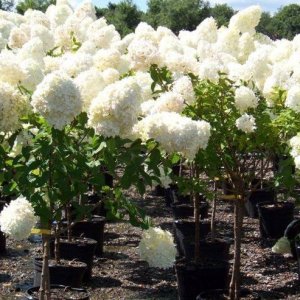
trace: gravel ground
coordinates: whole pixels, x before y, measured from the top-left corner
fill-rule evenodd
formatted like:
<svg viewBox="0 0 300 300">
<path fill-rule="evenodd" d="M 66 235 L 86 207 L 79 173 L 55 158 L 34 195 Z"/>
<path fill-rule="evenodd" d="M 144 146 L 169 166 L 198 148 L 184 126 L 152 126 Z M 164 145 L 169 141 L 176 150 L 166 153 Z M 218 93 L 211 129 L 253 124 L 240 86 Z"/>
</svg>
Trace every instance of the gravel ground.
<svg viewBox="0 0 300 300">
<path fill-rule="evenodd" d="M 146 263 L 140 260 L 137 252 L 137 248 L 142 230 L 132 227 L 126 222 L 106 223 L 104 253 L 103 257 L 94 258 L 93 279 L 85 286 L 89 291 L 92 299 L 110 299 L 119 300 L 123 299 L 140 300 L 144 299 L 167 300 L 177 299 L 177 286 L 175 273 L 173 269 L 163 270 L 148 267 Z M 274 254 L 270 251 L 274 241 L 261 239 L 258 228 L 258 220 L 246 218 L 244 224 L 244 235 L 242 249 L 242 286 L 249 290 L 250 294 L 242 299 L 300 299 L 300 284 L 297 271 L 297 262 L 290 257 Z M 17 242 L 7 239 L 7 254 L 0 258 L 0 300 L 23 299 L 25 290 L 33 284 L 33 264 L 32 260 L 35 255 L 40 254 L 40 244 L 27 241 Z M 148 193 L 144 199 L 134 199 L 145 208 L 148 214 L 152 217 L 155 224 L 160 226 L 164 229 L 172 230 L 172 219 L 171 210 L 165 206 L 164 199 Z M 219 202 L 217 217 L 217 227 L 219 231 L 219 235 L 232 240 L 232 205 L 227 202 Z"/>
</svg>

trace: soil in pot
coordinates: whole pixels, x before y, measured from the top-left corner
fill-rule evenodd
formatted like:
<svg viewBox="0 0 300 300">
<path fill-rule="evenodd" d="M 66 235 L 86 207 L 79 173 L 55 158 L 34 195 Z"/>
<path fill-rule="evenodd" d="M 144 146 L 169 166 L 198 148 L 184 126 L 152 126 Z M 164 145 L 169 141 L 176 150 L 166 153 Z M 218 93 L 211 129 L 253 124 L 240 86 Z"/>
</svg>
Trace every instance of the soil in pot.
<svg viewBox="0 0 300 300">
<path fill-rule="evenodd" d="M 190 262 L 186 260 L 178 260 L 175 265 L 177 279 L 179 299 L 182 300 L 190 300 L 194 299 L 202 292 L 206 290 L 215 289 L 224 289 L 228 286 L 229 280 L 229 273 L 230 265 L 228 262 L 219 260 L 204 260 L 197 264 Z"/>
<path fill-rule="evenodd" d="M 50 284 L 58 284 L 75 287 L 81 287 L 83 278 L 85 272 L 87 268 L 87 264 L 79 261 L 72 261 L 61 259 L 60 264 L 56 264 L 55 260 L 49 260 Z M 40 286 L 42 269 L 42 264 L 43 258 L 34 258 L 34 286 Z"/>
<path fill-rule="evenodd" d="M 193 217 L 194 213 L 194 209 L 193 205 L 189 204 L 181 203 L 175 203 L 171 205 L 171 206 L 173 213 L 174 218 L 177 220 L 177 219 L 181 219 L 189 217 Z M 206 219 L 208 216 L 208 212 L 209 206 L 207 202 L 201 202 L 200 205 L 200 215 L 201 219 Z"/>
<path fill-rule="evenodd" d="M 60 253 L 60 257 L 63 259 L 72 260 L 76 259 L 83 262 L 87 264 L 87 269 L 83 277 L 83 281 L 87 281 L 91 279 L 92 273 L 93 259 L 95 252 L 97 241 L 89 238 L 74 238 L 74 236 L 70 242 L 65 238 L 61 238 L 59 246 Z M 53 240 L 50 244 L 52 255 L 54 254 L 54 243 Z"/>
<path fill-rule="evenodd" d="M 51 285 L 51 300 L 89 300 L 90 298 L 88 291 L 86 289 L 78 288 L 74 288 L 66 286 L 60 285 Z M 39 287 L 35 287 L 28 289 L 26 293 L 25 299 L 34 300 L 38 300 L 39 298 Z"/>
<path fill-rule="evenodd" d="M 228 261 L 229 259 L 230 242 L 227 241 L 223 239 L 217 238 L 213 240 L 210 239 L 200 240 L 200 258 L 205 259 L 214 259 Z M 188 238 L 187 238 L 183 240 L 182 249 L 183 255 L 185 258 L 190 260 L 194 258 L 195 244 L 194 239 Z"/>
<path fill-rule="evenodd" d="M 284 234 L 284 236 L 288 238 L 290 242 L 291 252 L 293 256 L 294 259 L 297 259 L 297 257 L 295 239 L 298 234 L 300 234 L 300 219 L 295 219 L 297 220 L 293 220 L 286 228 Z"/>
<path fill-rule="evenodd" d="M 274 190 L 266 189 L 260 189 L 262 190 L 258 190 L 251 192 L 245 204 L 246 210 L 247 213 L 249 217 L 254 218 L 258 218 L 258 212 L 257 205 L 258 203 L 269 202 L 274 202 L 276 197 L 275 191 Z"/>
<path fill-rule="evenodd" d="M 93 239 L 97 241 L 97 243 L 95 251 L 95 255 L 98 256 L 102 256 L 103 254 L 104 231 L 104 230 L 106 218 L 102 216 L 93 216 L 90 220 L 86 220 L 80 221 L 75 223 L 71 230 L 72 231 L 72 235 L 78 237 L 85 237 Z"/>
<path fill-rule="evenodd" d="M 261 203 L 257 204 L 259 216 L 260 226 L 260 233 L 263 238 L 272 238 L 277 239 L 283 236 L 286 228 L 293 219 L 294 217 L 294 209 L 295 205 L 291 202 L 280 202 L 274 203 L 270 202 Z"/>
</svg>

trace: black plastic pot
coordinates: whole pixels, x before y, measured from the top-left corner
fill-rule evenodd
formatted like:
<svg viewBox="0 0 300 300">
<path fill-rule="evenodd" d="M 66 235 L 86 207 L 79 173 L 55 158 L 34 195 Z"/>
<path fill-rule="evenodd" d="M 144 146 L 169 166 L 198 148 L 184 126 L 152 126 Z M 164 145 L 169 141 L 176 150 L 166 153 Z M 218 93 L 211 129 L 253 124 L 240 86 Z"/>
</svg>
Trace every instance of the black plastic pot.
<svg viewBox="0 0 300 300">
<path fill-rule="evenodd" d="M 89 300 L 90 296 L 87 290 L 86 289 L 78 288 L 74 288 L 62 285 L 51 285 L 51 299 L 68 300 L 74 300 L 72 299 L 81 300 Z M 33 300 L 38 300 L 39 298 L 38 297 L 39 287 L 32 287 L 26 291 L 26 294 L 24 299 Z"/>
<path fill-rule="evenodd" d="M 194 209 L 193 205 L 189 204 L 181 203 L 175 203 L 171 205 L 171 206 L 174 218 L 177 219 L 181 219 L 189 217 L 193 217 L 194 213 Z M 209 205 L 207 202 L 201 202 L 200 205 L 200 217 L 201 219 L 205 219 L 208 217 L 208 213 Z"/>
<path fill-rule="evenodd" d="M 78 237 L 85 237 L 93 239 L 97 241 L 97 243 L 95 251 L 95 255 L 100 256 L 104 255 L 103 254 L 104 231 L 105 221 L 106 221 L 105 217 L 101 216 L 93 216 L 91 220 L 86 220 L 77 222 L 73 225 L 72 230 L 72 235 Z"/>
<path fill-rule="evenodd" d="M 266 202 L 257 204 L 258 211 L 260 224 L 260 232 L 262 238 L 272 238 L 277 239 L 283 236 L 286 228 L 294 218 L 294 209 L 295 205 L 291 202 L 279 202 L 275 203 L 271 202 Z"/>
<path fill-rule="evenodd" d="M 298 234 L 300 234 L 300 219 L 295 219 L 297 220 L 293 220 L 286 228 L 284 234 L 284 236 L 288 238 L 290 242 L 291 252 L 293 256 L 294 259 L 297 259 L 297 257 L 295 239 Z"/>
<path fill-rule="evenodd" d="M 80 262 L 74 262 L 73 265 L 70 261 L 70 265 L 57 265 L 51 260 L 49 264 L 50 284 L 57 284 L 75 287 L 80 287 L 82 284 L 83 276 L 86 271 L 87 267 L 86 263 Z M 43 258 L 34 258 L 34 286 L 40 286 L 42 270 Z"/>
<path fill-rule="evenodd" d="M 300 242 L 299 240 L 295 242 L 295 247 L 296 253 L 298 264 L 298 279 L 300 282 Z"/>
<path fill-rule="evenodd" d="M 72 240 L 70 243 L 67 239 L 61 238 L 59 246 L 60 256 L 63 259 L 71 260 L 76 259 L 83 262 L 87 264 L 87 269 L 83 277 L 83 281 L 87 281 L 91 279 L 92 273 L 93 259 L 95 251 L 97 245 L 97 241 L 89 238 L 72 238 Z M 52 256 L 53 258 L 54 250 L 53 252 L 54 246 L 53 240 L 50 244 Z"/>
<path fill-rule="evenodd" d="M 258 212 L 257 205 L 258 203 L 269 202 L 274 202 L 276 198 L 276 195 L 274 190 L 260 189 L 262 190 L 258 190 L 251 192 L 245 204 L 246 210 L 247 213 L 249 217 L 254 218 L 258 218 Z"/>
<path fill-rule="evenodd" d="M 155 186 L 153 193 L 153 195 L 161 197 L 165 196 L 165 188 L 160 185 L 156 185 L 158 186 Z"/>
<path fill-rule="evenodd" d="M 177 262 L 176 262 L 175 266 L 177 279 L 179 299 L 182 300 L 189 300 L 196 299 L 197 295 L 206 290 L 215 289 L 224 289 L 228 286 L 229 278 L 229 273 L 230 265 L 228 262 L 215 260 L 211 261 L 207 260 L 197 265 L 193 263 L 182 260 Z"/>
<path fill-rule="evenodd" d="M 6 237 L 4 233 L 0 230 L 0 255 L 2 255 L 6 254 Z M 1 212 L 7 202 L 3 200 L 0 200 L 0 212 Z"/>
<path fill-rule="evenodd" d="M 174 192 L 172 188 L 167 188 L 165 191 L 165 202 L 167 207 L 170 207 L 174 200 L 173 192 L 174 194 Z"/>
<path fill-rule="evenodd" d="M 228 241 L 221 239 L 215 239 L 214 241 L 206 239 L 207 240 L 201 240 L 199 245 L 200 253 L 200 258 L 203 259 L 212 259 L 228 261 L 229 260 L 229 256 L 230 244 Z M 195 245 L 194 238 L 184 238 L 180 246 L 182 247 L 183 256 L 185 257 L 185 258 L 190 260 L 194 258 L 195 249 Z"/>
<path fill-rule="evenodd" d="M 192 221 L 174 220 L 173 225 L 175 241 L 177 244 L 178 251 L 180 256 L 184 256 L 184 244 L 186 240 L 194 241 L 195 233 L 195 223 Z M 207 220 L 202 220 L 200 223 L 200 228 L 199 235 L 200 239 L 205 239 L 208 234 L 209 233 L 211 228 L 210 226 L 210 222 Z"/>
</svg>

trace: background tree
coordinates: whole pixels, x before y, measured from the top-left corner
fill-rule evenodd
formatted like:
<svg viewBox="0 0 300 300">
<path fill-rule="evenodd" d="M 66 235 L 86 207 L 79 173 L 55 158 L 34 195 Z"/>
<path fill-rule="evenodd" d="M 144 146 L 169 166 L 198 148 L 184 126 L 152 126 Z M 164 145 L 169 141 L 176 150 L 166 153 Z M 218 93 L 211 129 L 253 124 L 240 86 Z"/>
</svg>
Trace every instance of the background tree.
<svg viewBox="0 0 300 300">
<path fill-rule="evenodd" d="M 39 10 L 45 12 L 49 5 L 57 3 L 56 2 L 56 0 L 25 0 L 20 2 L 19 2 L 16 7 L 17 12 L 21 14 L 23 14 L 27 11 L 25 10 L 32 9 Z"/>
<path fill-rule="evenodd" d="M 145 16 L 144 20 L 154 27 L 156 28 L 160 25 L 170 28 L 173 32 L 177 33 L 181 30 L 194 30 L 200 22 L 201 23 L 205 18 L 209 17 L 210 11 L 209 3 L 201 0 L 148 0 L 148 9 Z"/>
<path fill-rule="evenodd" d="M 96 11 L 97 17 L 105 17 L 109 23 L 113 24 L 116 28 L 119 33 L 123 36 L 134 31 L 136 27 L 142 20 L 143 12 L 130 0 L 124 0 L 117 4 L 109 3 L 107 8 L 97 8 L 96 6 Z"/>
<path fill-rule="evenodd" d="M 231 7 L 226 4 L 218 4 L 216 5 L 210 9 L 210 13 L 212 17 L 216 20 L 219 27 L 222 26 L 227 26 L 229 23 L 230 18 L 234 15 L 235 11 Z"/>
<path fill-rule="evenodd" d="M 259 23 L 256 29 L 257 31 L 270 37 L 272 38 L 276 37 L 274 35 L 274 30 L 272 27 L 272 18 L 269 12 L 263 12 Z"/>
<path fill-rule="evenodd" d="M 292 39 L 295 35 L 300 33 L 300 5 L 296 4 L 291 4 L 281 8 L 274 16 L 270 25 L 273 33 L 276 33 L 275 37 L 277 38 L 281 38 Z"/>
<path fill-rule="evenodd" d="M 14 0 L 0 0 L 0 9 L 6 11 L 12 11 L 12 10 L 14 6 Z"/>
</svg>

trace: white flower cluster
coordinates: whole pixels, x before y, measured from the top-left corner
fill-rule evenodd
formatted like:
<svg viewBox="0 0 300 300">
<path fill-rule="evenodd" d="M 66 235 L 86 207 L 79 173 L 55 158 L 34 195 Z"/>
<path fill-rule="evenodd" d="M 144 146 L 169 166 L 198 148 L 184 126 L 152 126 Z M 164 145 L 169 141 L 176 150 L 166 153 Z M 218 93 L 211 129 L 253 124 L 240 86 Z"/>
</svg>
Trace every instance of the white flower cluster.
<svg viewBox="0 0 300 300">
<path fill-rule="evenodd" d="M 241 117 L 236 120 L 236 127 L 240 130 L 246 133 L 251 133 L 255 131 L 256 127 L 255 118 L 251 115 L 246 114 L 248 113 L 244 113 Z"/>
<path fill-rule="evenodd" d="M 0 82 L 0 130 L 3 132 L 13 132 L 19 128 L 20 128 L 21 124 L 19 120 L 23 115 L 27 112 L 29 105 L 25 97 L 21 95 L 21 93 L 15 88 L 9 84 L 4 82 Z"/>
<path fill-rule="evenodd" d="M 136 82 L 134 78 L 128 77 L 108 86 L 102 91 L 98 95 L 92 102 L 89 111 L 89 126 L 93 127 L 97 133 L 106 137 L 118 136 L 127 137 L 131 135 L 133 126 L 137 123 L 140 112 L 141 92 L 141 88 Z"/>
<path fill-rule="evenodd" d="M 151 115 L 149 115 L 137 123 L 134 128 L 134 133 L 143 140 L 154 139 L 159 142 L 164 149 L 165 150 L 170 153 L 176 152 L 180 153 L 185 157 L 192 160 L 195 156 L 200 148 L 206 149 L 211 132 L 210 131 L 211 127 L 206 121 L 194 121 L 187 117 L 182 116 L 174 112 L 162 112 Z"/>
<path fill-rule="evenodd" d="M 274 253 L 281 254 L 291 254 L 291 250 L 290 243 L 289 239 L 286 237 L 281 237 L 275 244 L 272 248 L 272 252 Z"/>
<path fill-rule="evenodd" d="M 258 99 L 255 95 L 253 91 L 249 88 L 244 86 L 241 86 L 235 90 L 235 105 L 240 112 L 242 113 L 246 111 L 247 109 L 252 108 L 256 108 L 258 104 Z"/>
<path fill-rule="evenodd" d="M 299 134 L 295 136 L 290 140 L 291 151 L 290 153 L 293 158 L 294 158 L 295 166 L 298 169 L 300 169 L 300 134 Z"/>
<path fill-rule="evenodd" d="M 163 230 L 157 227 L 151 228 L 143 232 L 141 240 L 139 246 L 139 252 L 141 259 L 147 261 L 150 267 L 154 267 L 166 269 L 172 267 L 175 261 L 176 252 L 176 248 L 173 239 L 172 234 L 168 231 Z"/>
<path fill-rule="evenodd" d="M 66 125 L 70 123 L 82 110 L 82 106 L 80 93 L 73 80 L 63 73 L 55 72 L 47 75 L 41 83 L 37 87 L 32 97 L 31 104 L 34 112 L 39 112 L 54 128 L 61 129 Z"/>
<path fill-rule="evenodd" d="M 37 217 L 35 215 L 34 210 L 30 202 L 24 197 L 21 196 L 15 200 L 12 200 L 9 205 L 4 207 L 0 214 L 0 225 L 1 231 L 13 238 L 17 240 L 21 240 L 27 238 L 30 234 L 31 230 L 34 226 L 37 221 Z"/>
</svg>

